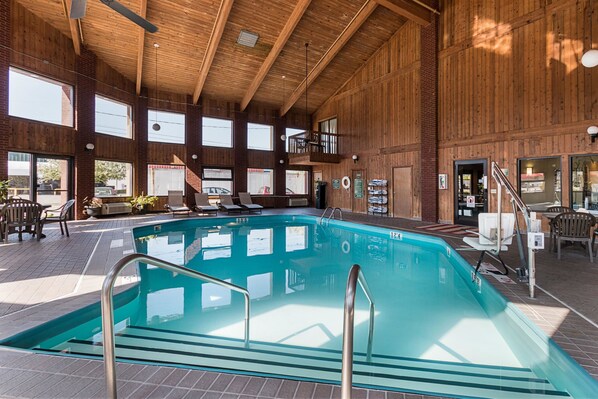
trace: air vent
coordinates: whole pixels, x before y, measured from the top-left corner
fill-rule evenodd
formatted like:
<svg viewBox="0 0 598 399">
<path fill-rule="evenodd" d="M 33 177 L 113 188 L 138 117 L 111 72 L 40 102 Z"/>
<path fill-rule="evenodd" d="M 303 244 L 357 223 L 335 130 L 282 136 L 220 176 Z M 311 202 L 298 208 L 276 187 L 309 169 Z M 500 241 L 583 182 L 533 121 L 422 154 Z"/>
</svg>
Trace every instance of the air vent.
<svg viewBox="0 0 598 399">
<path fill-rule="evenodd" d="M 245 30 L 241 30 L 239 36 L 237 40 L 237 43 L 241 45 L 253 48 L 256 44 L 258 39 L 259 39 L 259 35 Z"/>
</svg>

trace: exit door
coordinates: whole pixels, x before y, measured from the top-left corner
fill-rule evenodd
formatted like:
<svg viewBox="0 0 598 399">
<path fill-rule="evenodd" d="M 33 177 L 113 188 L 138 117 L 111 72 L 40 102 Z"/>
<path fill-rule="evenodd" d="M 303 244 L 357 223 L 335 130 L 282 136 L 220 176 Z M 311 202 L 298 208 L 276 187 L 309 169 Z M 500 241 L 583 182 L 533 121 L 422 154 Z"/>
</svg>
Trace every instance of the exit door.
<svg viewBox="0 0 598 399">
<path fill-rule="evenodd" d="M 487 160 L 469 160 L 467 161 L 455 161 L 455 180 L 454 184 L 455 190 L 455 202 L 454 206 L 455 212 L 454 219 L 456 224 L 460 224 L 474 226 L 478 226 L 478 214 L 488 212 L 487 185 Z"/>
</svg>

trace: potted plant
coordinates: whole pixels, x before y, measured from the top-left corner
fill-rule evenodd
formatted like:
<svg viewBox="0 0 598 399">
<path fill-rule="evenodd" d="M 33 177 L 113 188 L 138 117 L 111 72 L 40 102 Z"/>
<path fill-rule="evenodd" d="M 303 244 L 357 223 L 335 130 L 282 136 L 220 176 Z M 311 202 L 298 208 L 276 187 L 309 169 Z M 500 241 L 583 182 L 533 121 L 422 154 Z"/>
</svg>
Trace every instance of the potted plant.
<svg viewBox="0 0 598 399">
<path fill-rule="evenodd" d="M 95 217 L 100 215 L 102 203 L 101 202 L 98 198 L 94 197 L 90 198 L 89 197 L 85 197 L 83 201 L 83 206 L 87 215 L 91 217 Z"/>
<path fill-rule="evenodd" d="M 145 214 L 147 211 L 147 205 L 152 206 L 156 204 L 158 200 L 158 196 L 151 196 L 142 194 L 132 198 L 131 203 L 133 209 L 135 213 L 141 214 Z"/>
<path fill-rule="evenodd" d="M 0 180 L 0 203 L 5 203 L 8 198 L 8 196 L 9 180 Z"/>
</svg>

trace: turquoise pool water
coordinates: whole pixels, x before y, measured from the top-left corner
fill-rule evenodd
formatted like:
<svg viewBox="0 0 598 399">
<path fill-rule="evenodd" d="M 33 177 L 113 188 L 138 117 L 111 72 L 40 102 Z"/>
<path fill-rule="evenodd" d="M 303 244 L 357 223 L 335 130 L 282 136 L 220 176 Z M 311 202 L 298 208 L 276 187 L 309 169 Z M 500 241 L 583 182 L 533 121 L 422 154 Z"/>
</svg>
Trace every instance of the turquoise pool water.
<svg viewBox="0 0 598 399">
<path fill-rule="evenodd" d="M 594 397 L 598 384 L 500 295 L 483 279 L 472 283 L 470 266 L 439 238 L 335 221 L 321 227 L 315 218 L 303 216 L 263 216 L 257 217 L 182 220 L 134 229 L 136 250 L 248 288 L 251 299 L 250 347 L 244 346 L 244 296 L 221 287 L 145 265 L 139 265 L 140 284 L 119 298 L 121 304 L 116 311 L 117 355 L 126 360 L 160 363 L 320 381 L 338 382 L 340 378 L 340 358 L 344 297 L 348 272 L 353 263 L 361 265 L 376 304 L 372 360 L 366 358 L 369 307 L 363 292 L 358 291 L 355 315 L 355 385 L 441 394 L 446 396 L 495 398 Z M 36 331 L 16 337 L 5 344 L 44 351 L 92 356 L 101 354 L 101 333 L 96 308 L 90 308 L 68 319 L 73 328 L 62 332 L 55 324 L 52 338 Z"/>
</svg>

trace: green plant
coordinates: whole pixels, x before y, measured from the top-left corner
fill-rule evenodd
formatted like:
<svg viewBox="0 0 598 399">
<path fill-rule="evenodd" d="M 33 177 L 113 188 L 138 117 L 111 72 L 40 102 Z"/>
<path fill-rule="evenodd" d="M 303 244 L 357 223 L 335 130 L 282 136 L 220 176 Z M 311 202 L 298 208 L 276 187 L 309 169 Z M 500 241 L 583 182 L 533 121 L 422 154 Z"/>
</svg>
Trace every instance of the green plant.
<svg viewBox="0 0 598 399">
<path fill-rule="evenodd" d="M 0 203 L 5 202 L 8 198 L 8 190 L 10 181 L 8 180 L 0 180 Z"/>
<path fill-rule="evenodd" d="M 84 208 L 100 208 L 102 205 L 102 203 L 98 198 L 94 197 L 91 198 L 87 197 L 86 196 L 82 202 Z"/>
<path fill-rule="evenodd" d="M 141 209 L 148 205 L 152 206 L 156 204 L 158 200 L 158 196 L 154 196 L 144 195 L 143 193 L 140 195 L 132 198 L 130 202 L 132 206 L 138 209 Z"/>
</svg>

